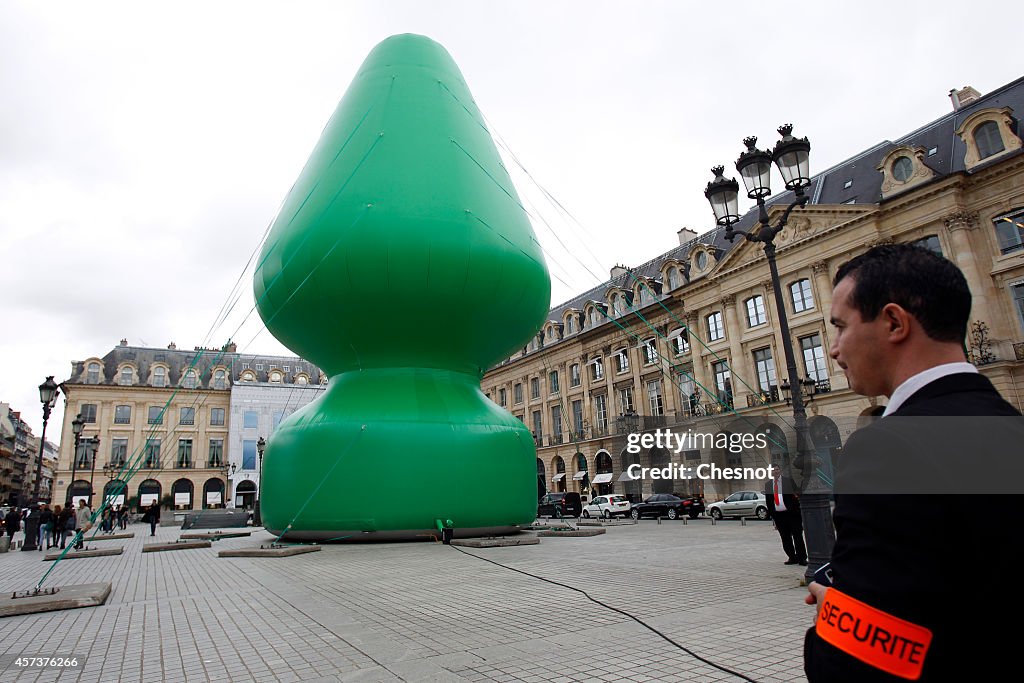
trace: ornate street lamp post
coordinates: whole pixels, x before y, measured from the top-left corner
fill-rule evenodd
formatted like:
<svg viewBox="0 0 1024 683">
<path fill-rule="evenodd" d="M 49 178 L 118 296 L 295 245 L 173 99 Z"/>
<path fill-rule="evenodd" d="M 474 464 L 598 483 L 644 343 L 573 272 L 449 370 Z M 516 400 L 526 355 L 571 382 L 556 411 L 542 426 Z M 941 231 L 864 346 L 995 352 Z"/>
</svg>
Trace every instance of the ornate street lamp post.
<svg viewBox="0 0 1024 683">
<path fill-rule="evenodd" d="M 253 521 L 255 526 L 262 526 L 262 522 L 260 506 L 262 485 L 262 467 L 263 457 L 266 445 L 266 440 L 260 435 L 257 442 L 257 449 L 259 461 L 258 468 L 258 479 L 259 477 L 256 500 L 254 507 L 254 517 Z"/>
<path fill-rule="evenodd" d="M 743 179 L 748 198 L 756 200 L 758 210 L 758 226 L 748 231 L 736 230 L 732 227 L 740 218 L 737 199 L 739 187 L 735 179 L 724 179 L 724 166 L 712 168 L 715 178 L 706 186 L 705 195 L 713 209 L 717 224 L 725 227 L 725 236 L 730 242 L 739 234 L 749 241 L 762 243 L 769 268 L 787 367 L 787 378 L 782 390 L 789 384 L 797 441 L 796 465 L 802 475 L 801 513 L 808 547 L 808 564 L 806 576 L 809 580 L 819 567 L 830 560 L 834 540 L 829 491 L 816 474 L 816 458 L 811 450 L 803 395 L 807 388 L 799 378 L 776 259 L 775 237 L 784 229 L 793 210 L 806 204 L 810 200 L 803 190 L 810 184 L 809 167 L 809 141 L 805 138 L 793 138 L 791 125 L 786 124 L 777 129 L 781 137 L 771 153 L 756 148 L 756 137 L 748 137 L 743 141 L 747 148 L 736 161 L 736 168 Z M 770 194 L 770 172 L 773 161 L 784 179 L 786 189 L 794 192 L 794 198 L 775 225 L 770 224 L 765 200 Z"/>
<path fill-rule="evenodd" d="M 45 449 L 45 439 L 48 420 L 60 386 L 54 381 L 53 376 L 48 376 L 44 382 L 38 387 L 40 399 L 43 409 L 43 424 L 37 456 L 36 474 L 32 500 L 30 501 L 31 511 L 25 522 L 25 539 L 22 550 L 36 550 L 37 546 L 40 514 L 39 509 L 39 503 L 42 474 L 42 466 Z"/>
<path fill-rule="evenodd" d="M 80 412 L 72 422 L 72 430 L 74 437 L 74 448 L 72 460 L 71 476 L 71 480 L 66 492 L 65 507 L 70 506 L 72 499 L 72 488 L 75 484 L 81 437 L 84 426 L 84 422 Z"/>
<path fill-rule="evenodd" d="M 225 463 L 222 467 L 224 474 L 225 485 L 223 495 L 223 499 L 221 503 L 222 508 L 226 509 L 226 504 L 229 493 L 230 481 L 229 477 L 235 473 L 236 465 Z"/>
</svg>

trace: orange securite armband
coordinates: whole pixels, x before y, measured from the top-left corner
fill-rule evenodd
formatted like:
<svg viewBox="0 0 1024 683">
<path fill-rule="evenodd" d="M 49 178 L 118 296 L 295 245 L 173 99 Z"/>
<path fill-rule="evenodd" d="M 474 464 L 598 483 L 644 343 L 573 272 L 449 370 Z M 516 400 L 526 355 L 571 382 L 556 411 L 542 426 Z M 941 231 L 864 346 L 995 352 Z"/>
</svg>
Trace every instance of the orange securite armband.
<svg viewBox="0 0 1024 683">
<path fill-rule="evenodd" d="M 912 680 L 919 679 L 932 636 L 931 630 L 884 612 L 832 588 L 828 588 L 816 622 L 816 632 L 819 637 L 844 652 L 874 667 L 896 676 Z"/>
</svg>

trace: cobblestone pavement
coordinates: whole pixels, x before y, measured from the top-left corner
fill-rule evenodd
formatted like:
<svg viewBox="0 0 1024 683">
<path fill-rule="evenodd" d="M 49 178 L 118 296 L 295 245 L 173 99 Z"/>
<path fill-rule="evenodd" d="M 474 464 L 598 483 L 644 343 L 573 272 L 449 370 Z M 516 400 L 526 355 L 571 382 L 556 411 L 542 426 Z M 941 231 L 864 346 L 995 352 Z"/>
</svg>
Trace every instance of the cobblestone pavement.
<svg viewBox="0 0 1024 683">
<path fill-rule="evenodd" d="M 100 547 L 124 545 L 124 555 L 62 561 L 45 586 L 111 581 L 114 589 L 104 606 L 0 619 L 0 682 L 76 681 L 81 683 L 231 681 L 303 682 L 478 681 L 740 681 L 707 661 L 763 682 L 802 680 L 801 640 L 814 615 L 803 603 L 802 567 L 782 565 L 785 556 L 771 523 L 701 520 L 610 526 L 604 535 L 586 538 L 543 538 L 540 545 L 467 550 L 431 542 L 325 546 L 324 551 L 285 558 L 228 559 L 215 556 L 219 549 L 249 547 L 271 540 L 266 532 L 215 542 L 212 548 L 141 554 L 142 543 L 150 541 L 147 525 L 132 525 L 136 538 L 92 543 Z M 42 553 L 13 551 L 0 555 L 0 591 L 32 588 L 51 564 L 41 561 Z M 14 655 L 77 655 L 82 665 L 73 670 L 28 670 L 11 664 Z M 688 653 L 627 617 L 587 599 L 583 594 L 479 559 L 484 558 L 586 591 L 597 600 L 635 616 L 693 653 Z M 162 526 L 156 540 L 176 540 L 181 530 Z"/>
</svg>

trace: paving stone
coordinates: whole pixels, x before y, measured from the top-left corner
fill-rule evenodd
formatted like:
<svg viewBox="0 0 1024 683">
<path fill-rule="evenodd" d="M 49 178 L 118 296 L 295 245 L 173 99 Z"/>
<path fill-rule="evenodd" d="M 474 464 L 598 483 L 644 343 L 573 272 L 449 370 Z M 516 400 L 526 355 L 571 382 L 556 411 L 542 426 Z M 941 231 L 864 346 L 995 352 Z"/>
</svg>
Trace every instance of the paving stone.
<svg viewBox="0 0 1024 683">
<path fill-rule="evenodd" d="M 171 551 L 211 547 L 211 541 L 207 540 L 187 540 L 185 541 L 176 541 L 161 543 L 151 543 L 143 545 L 142 550 L 143 553 Z"/>
<path fill-rule="evenodd" d="M 482 548 L 505 547 L 527 545 L 536 545 L 540 543 L 539 539 L 534 536 L 513 536 L 515 537 L 483 538 L 453 539 L 450 545 L 475 548 Z"/>
</svg>

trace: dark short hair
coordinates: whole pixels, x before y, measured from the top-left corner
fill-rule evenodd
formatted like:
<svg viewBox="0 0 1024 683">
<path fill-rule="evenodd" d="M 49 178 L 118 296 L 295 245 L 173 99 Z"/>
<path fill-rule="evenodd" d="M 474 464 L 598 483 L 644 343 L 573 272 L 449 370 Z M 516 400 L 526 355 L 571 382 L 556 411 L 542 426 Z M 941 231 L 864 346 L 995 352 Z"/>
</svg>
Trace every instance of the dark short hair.
<svg viewBox="0 0 1024 683">
<path fill-rule="evenodd" d="M 931 339 L 944 342 L 962 342 L 966 337 L 971 305 L 971 295 L 964 275 L 954 263 L 928 249 L 908 244 L 878 245 L 840 266 L 833 282 L 833 287 L 848 276 L 855 282 L 850 298 L 851 305 L 860 313 L 862 319 L 868 321 L 876 319 L 884 306 L 890 303 L 897 304 L 914 316 Z"/>
</svg>

